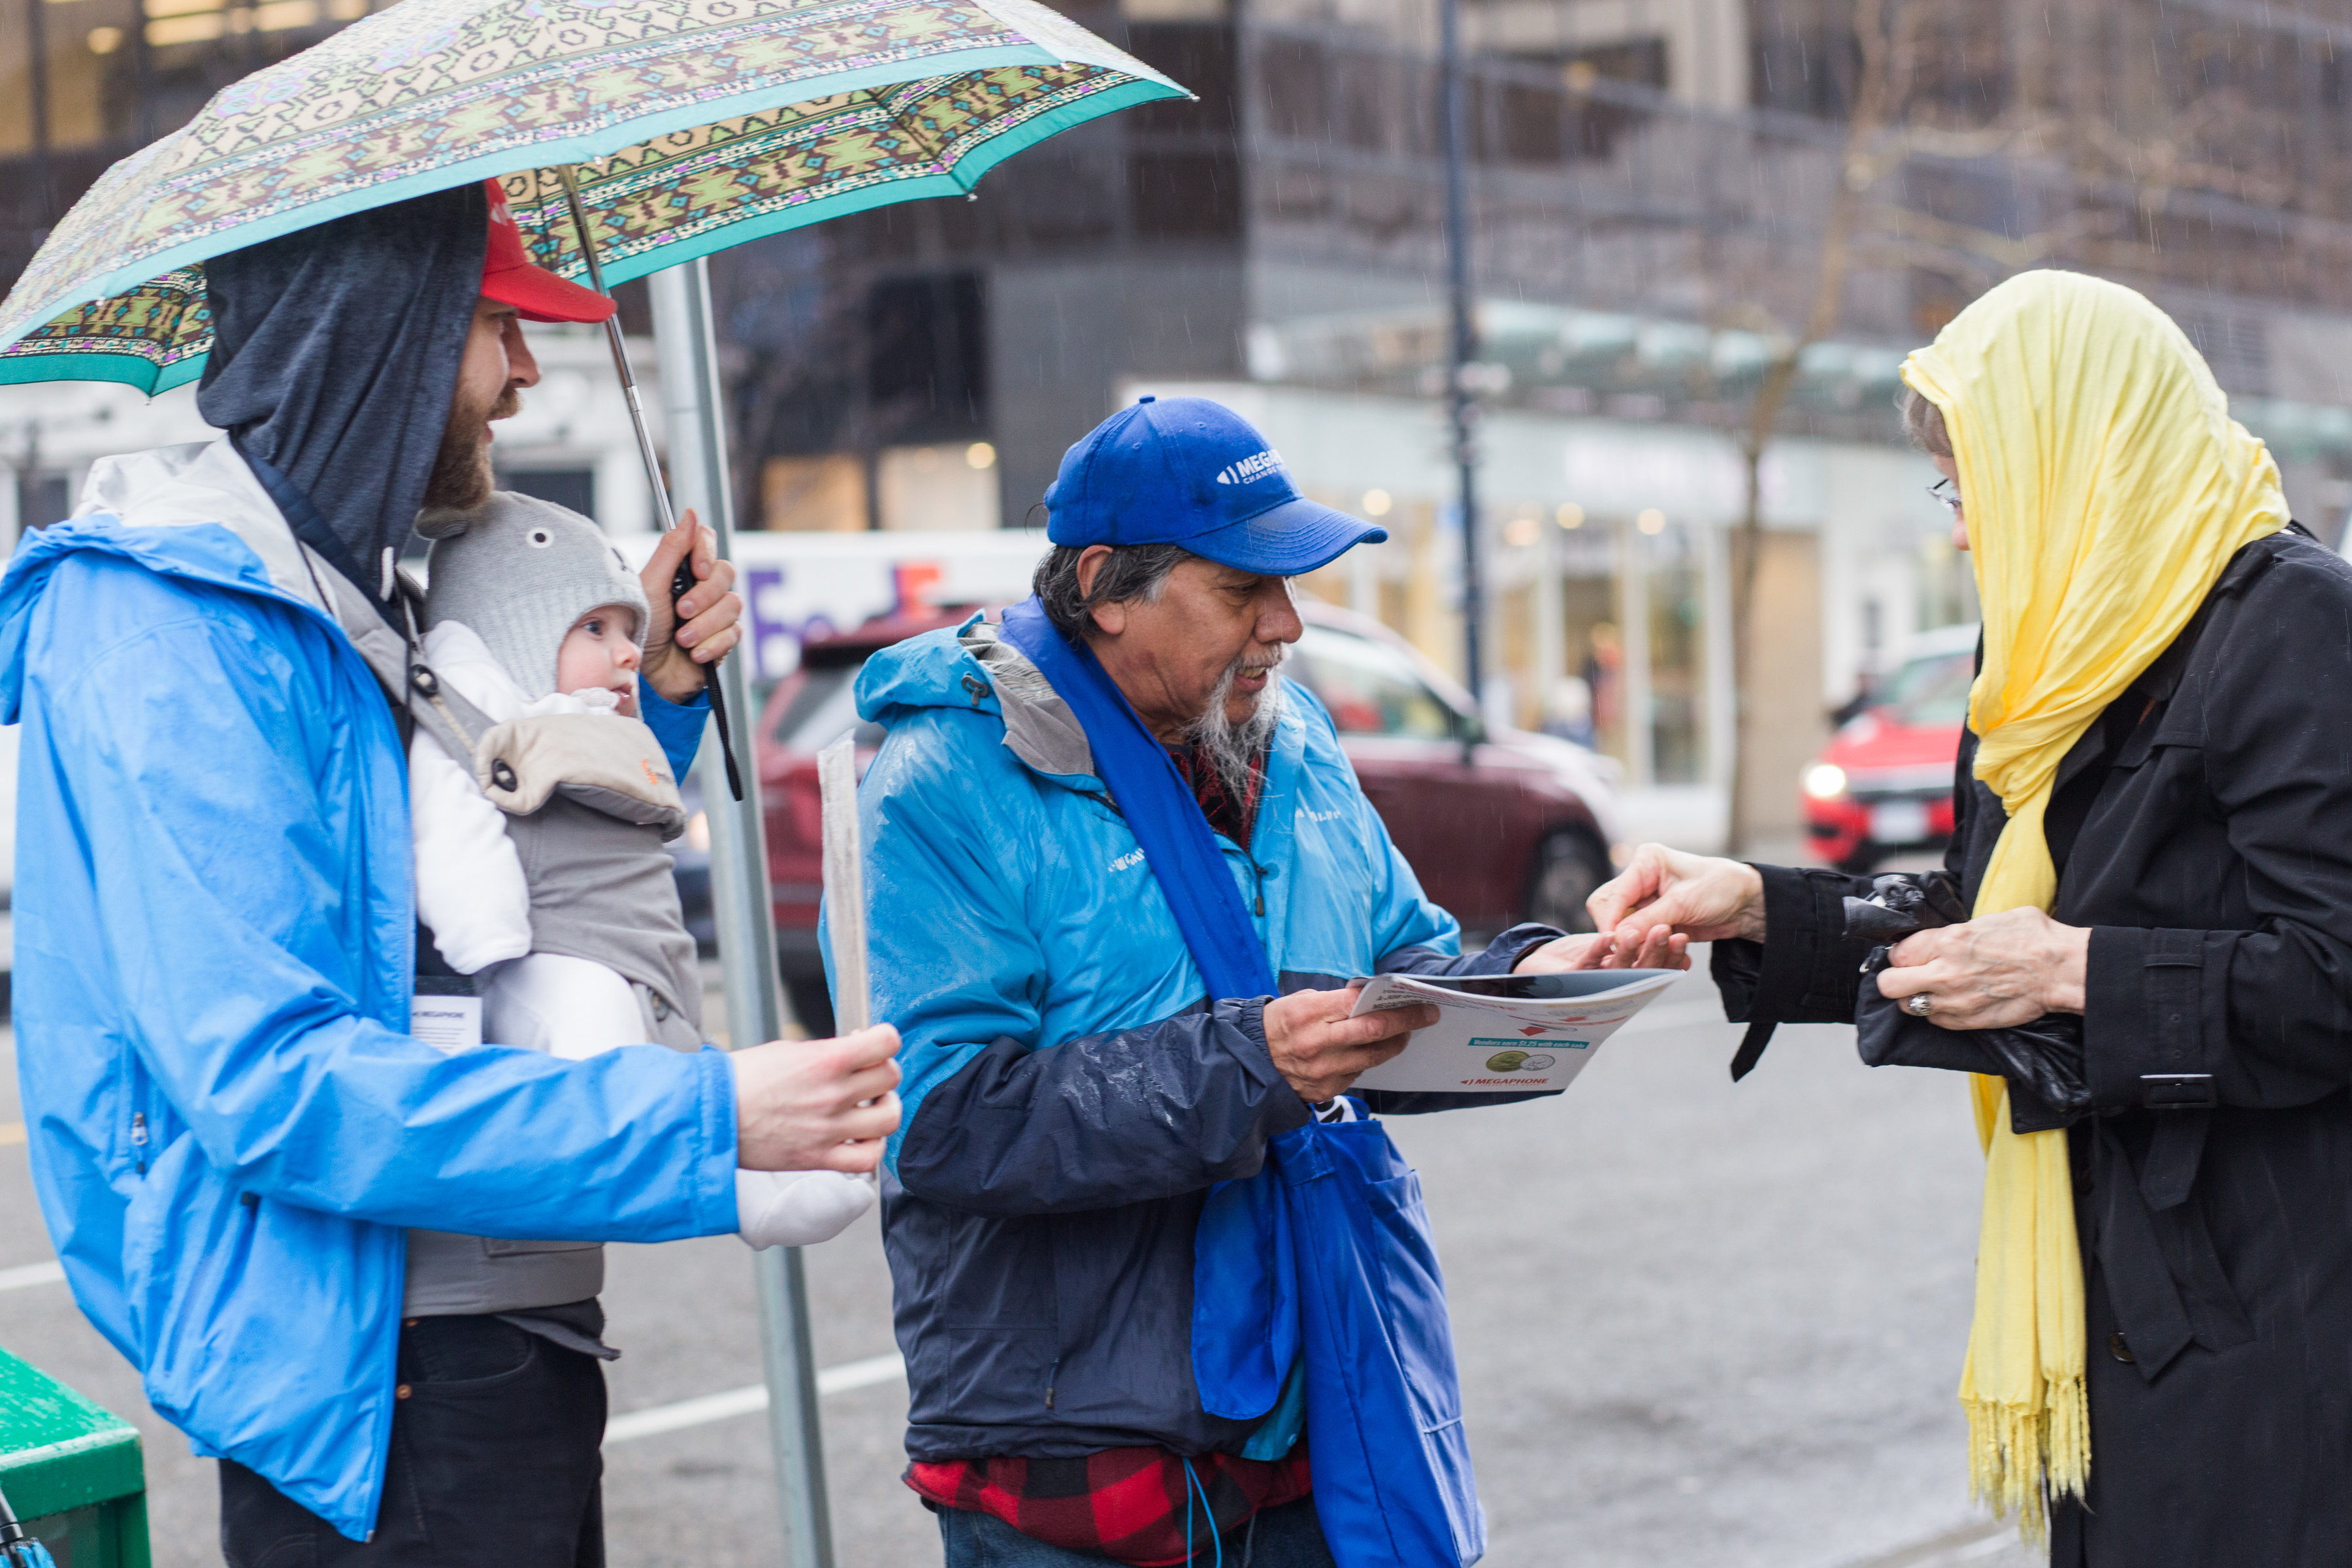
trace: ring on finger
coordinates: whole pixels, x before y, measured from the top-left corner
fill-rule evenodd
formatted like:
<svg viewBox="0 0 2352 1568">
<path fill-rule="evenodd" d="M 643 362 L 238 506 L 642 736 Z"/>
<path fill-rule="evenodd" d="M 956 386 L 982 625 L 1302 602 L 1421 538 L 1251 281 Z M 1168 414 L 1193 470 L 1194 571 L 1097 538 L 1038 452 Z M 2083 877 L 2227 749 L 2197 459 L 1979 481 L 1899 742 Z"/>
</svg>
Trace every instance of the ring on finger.
<svg viewBox="0 0 2352 1568">
<path fill-rule="evenodd" d="M 1926 993 L 1913 994 L 1904 1005 L 1906 1010 L 1915 1017 L 1925 1018 L 1931 1013 L 1934 1005 L 1933 998 Z"/>
</svg>

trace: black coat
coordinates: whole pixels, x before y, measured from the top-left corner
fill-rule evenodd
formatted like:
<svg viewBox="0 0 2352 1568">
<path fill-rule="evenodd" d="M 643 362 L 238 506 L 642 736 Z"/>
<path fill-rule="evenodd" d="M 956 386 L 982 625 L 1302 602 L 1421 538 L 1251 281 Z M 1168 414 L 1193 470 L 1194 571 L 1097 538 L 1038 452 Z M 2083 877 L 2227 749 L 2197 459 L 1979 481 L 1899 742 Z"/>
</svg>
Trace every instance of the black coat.
<svg viewBox="0 0 2352 1568">
<path fill-rule="evenodd" d="M 2352 1563 L 2352 567 L 2297 529 L 2248 545 L 2233 558 L 2194 622 L 2063 760 L 2047 825 L 2059 878 L 2053 918 L 2091 930 L 2083 1036 L 2094 1110 L 2069 1129 L 2087 1291 L 2092 1466 L 2087 1508 L 2060 1508 L 2053 1519 L 2053 1568 L 2340 1568 Z M 1764 868 L 1768 942 L 1718 942 L 1713 965 L 1731 1017 L 1762 1022 L 1843 1021 L 1854 1016 L 1862 946 L 1843 938 L 1841 902 L 1857 881 L 1828 871 Z M 2006 815 L 1972 770 L 1974 737 L 1960 751 L 1950 867 L 1972 903 Z M 2011 1084 L 2021 1131 L 2067 1124 Z M 1941 1047 L 1965 1058 L 1970 1037 L 1936 1030 Z"/>
</svg>

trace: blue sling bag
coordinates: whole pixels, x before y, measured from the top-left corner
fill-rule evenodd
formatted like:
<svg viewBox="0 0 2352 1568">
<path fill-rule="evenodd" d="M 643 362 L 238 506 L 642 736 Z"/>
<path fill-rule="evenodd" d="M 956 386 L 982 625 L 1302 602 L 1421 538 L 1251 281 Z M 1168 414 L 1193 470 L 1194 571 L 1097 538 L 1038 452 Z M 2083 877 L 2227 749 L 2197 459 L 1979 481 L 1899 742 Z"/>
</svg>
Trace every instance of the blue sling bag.
<svg viewBox="0 0 2352 1568">
<path fill-rule="evenodd" d="M 1286 1450 L 1301 1392 L 1318 1520 L 1338 1568 L 1465 1568 L 1484 1554 L 1484 1526 L 1464 1430 L 1444 1287 L 1417 1178 L 1375 1119 L 1301 1126 L 1274 1140 L 1259 1174 L 1212 1187 L 1196 1232 L 1192 1362 L 1202 1408 L 1214 1415 L 1265 1422 Z M 1279 986 L 1233 874 L 1189 786 L 1087 647 L 1061 637 L 1034 597 L 1005 611 L 1002 635 L 1035 664 L 1086 731 L 1096 769 L 1137 839 L 1213 999 L 1277 995 Z"/>
</svg>

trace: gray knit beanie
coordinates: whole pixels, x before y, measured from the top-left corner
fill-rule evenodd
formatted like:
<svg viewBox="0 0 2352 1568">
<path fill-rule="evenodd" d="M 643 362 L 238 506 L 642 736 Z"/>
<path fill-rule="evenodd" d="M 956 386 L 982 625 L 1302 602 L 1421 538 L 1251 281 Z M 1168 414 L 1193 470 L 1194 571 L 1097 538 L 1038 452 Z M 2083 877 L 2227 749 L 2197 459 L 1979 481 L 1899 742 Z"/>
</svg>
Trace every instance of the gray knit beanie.
<svg viewBox="0 0 2352 1568">
<path fill-rule="evenodd" d="M 641 583 L 592 521 L 539 498 L 501 490 L 474 510 L 430 510 L 418 517 L 417 531 L 434 542 L 428 557 L 427 627 L 453 619 L 472 629 L 530 699 L 553 692 L 560 646 L 579 617 L 600 606 L 616 605 L 635 611 L 640 644 L 647 633 L 649 608 Z"/>
</svg>

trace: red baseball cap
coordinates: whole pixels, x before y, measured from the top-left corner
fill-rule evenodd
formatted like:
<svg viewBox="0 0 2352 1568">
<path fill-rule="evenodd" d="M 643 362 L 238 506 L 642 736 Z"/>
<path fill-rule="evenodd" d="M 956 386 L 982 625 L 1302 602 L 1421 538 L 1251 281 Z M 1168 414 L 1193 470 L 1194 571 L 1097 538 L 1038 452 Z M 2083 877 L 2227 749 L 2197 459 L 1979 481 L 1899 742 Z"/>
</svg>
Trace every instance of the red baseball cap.
<svg viewBox="0 0 2352 1568">
<path fill-rule="evenodd" d="M 617 300 L 564 279 L 530 261 L 520 236 L 511 217 L 500 181 L 495 176 L 484 182 L 489 201 L 488 246 L 480 287 L 480 295 L 515 307 L 524 319 L 545 322 L 602 322 L 617 310 Z"/>
</svg>

